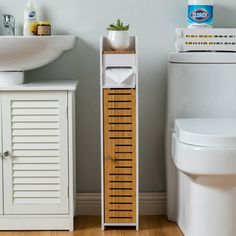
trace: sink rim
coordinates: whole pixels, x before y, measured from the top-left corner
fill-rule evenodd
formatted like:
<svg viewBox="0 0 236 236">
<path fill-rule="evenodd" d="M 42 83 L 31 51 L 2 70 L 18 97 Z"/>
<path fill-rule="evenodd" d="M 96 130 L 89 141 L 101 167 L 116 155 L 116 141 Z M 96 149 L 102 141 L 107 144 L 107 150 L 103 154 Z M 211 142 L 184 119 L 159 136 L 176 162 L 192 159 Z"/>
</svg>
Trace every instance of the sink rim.
<svg viewBox="0 0 236 236">
<path fill-rule="evenodd" d="M 63 35 L 41 36 L 8 36 L 0 35 L 0 72 L 4 72 L 9 71 L 9 72 L 20 71 L 26 71 L 36 69 L 46 65 L 52 62 L 61 56 L 64 52 L 72 49 L 75 45 L 76 39 L 76 35 Z"/>
</svg>

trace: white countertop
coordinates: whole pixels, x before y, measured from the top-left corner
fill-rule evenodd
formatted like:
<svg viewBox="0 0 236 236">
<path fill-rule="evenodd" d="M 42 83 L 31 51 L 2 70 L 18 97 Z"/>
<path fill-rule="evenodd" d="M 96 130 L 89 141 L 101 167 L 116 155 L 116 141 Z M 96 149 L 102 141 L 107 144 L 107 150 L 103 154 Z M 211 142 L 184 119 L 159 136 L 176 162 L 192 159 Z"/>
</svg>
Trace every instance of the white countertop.
<svg viewBox="0 0 236 236">
<path fill-rule="evenodd" d="M 64 91 L 74 91 L 77 89 L 78 85 L 78 81 L 67 81 L 63 80 L 61 81 L 39 81 L 27 83 L 19 85 L 12 85 L 8 87 L 1 87 L 0 85 L 0 91 L 41 91 L 39 90 L 45 91 L 49 90 Z"/>
</svg>

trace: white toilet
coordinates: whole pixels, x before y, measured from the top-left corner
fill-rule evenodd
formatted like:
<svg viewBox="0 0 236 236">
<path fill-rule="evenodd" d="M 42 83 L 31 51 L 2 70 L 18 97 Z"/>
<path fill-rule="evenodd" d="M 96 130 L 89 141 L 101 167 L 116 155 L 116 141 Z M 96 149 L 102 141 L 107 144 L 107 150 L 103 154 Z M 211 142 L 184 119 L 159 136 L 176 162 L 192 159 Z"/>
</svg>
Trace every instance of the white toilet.
<svg viewBox="0 0 236 236">
<path fill-rule="evenodd" d="M 232 53 L 172 53 L 169 58 L 168 98 L 167 119 L 166 148 L 167 186 L 168 206 L 168 218 L 173 221 L 177 222 L 185 236 L 236 236 L 236 91 L 236 55 Z"/>
<path fill-rule="evenodd" d="M 236 235 L 236 225 L 235 221 L 236 217 L 236 119 L 175 119 L 175 130 L 172 137 L 172 157 L 175 164 L 178 169 L 184 176 L 179 186 L 179 192 L 178 197 L 179 205 L 178 214 L 179 220 L 178 222 L 185 235 L 190 236 L 231 236 Z"/>
</svg>

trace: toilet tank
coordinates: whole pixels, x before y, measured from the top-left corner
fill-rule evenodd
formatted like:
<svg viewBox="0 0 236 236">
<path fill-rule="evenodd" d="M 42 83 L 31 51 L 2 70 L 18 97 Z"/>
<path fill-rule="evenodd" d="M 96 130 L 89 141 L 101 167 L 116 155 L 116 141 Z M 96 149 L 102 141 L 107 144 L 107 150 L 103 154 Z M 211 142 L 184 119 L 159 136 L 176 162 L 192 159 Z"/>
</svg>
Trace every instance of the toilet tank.
<svg viewBox="0 0 236 236">
<path fill-rule="evenodd" d="M 182 177 L 177 172 L 171 157 L 171 137 L 174 126 L 174 120 L 177 118 L 236 118 L 236 53 L 221 53 L 211 52 L 207 53 L 201 52 L 195 52 L 181 53 L 175 52 L 169 54 L 169 65 L 168 84 L 167 107 L 166 134 L 166 162 L 167 184 L 167 202 L 168 200 L 167 214 L 169 219 L 175 221 L 177 220 L 177 208 L 179 195 L 183 193 L 184 189 L 178 193 L 177 191 L 177 187 L 180 183 Z"/>
</svg>

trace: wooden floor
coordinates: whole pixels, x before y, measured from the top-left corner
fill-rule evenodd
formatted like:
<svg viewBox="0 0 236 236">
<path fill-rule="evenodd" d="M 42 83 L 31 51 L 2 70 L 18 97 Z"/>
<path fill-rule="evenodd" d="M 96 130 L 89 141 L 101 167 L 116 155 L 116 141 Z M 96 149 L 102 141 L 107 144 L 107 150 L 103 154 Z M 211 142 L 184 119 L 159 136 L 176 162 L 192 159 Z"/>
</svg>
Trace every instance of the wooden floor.
<svg viewBox="0 0 236 236">
<path fill-rule="evenodd" d="M 167 221 L 166 217 L 162 216 L 142 216 L 140 219 L 140 231 L 136 232 L 133 228 L 121 228 L 123 229 L 118 228 L 114 229 L 109 228 L 105 231 L 101 231 L 100 221 L 100 217 L 94 216 L 81 216 L 76 219 L 76 228 L 74 232 L 53 231 L 33 232 L 25 232 L 21 231 L 17 232 L 0 232 L 0 236 L 183 236 L 177 225 L 168 221 Z"/>
</svg>

